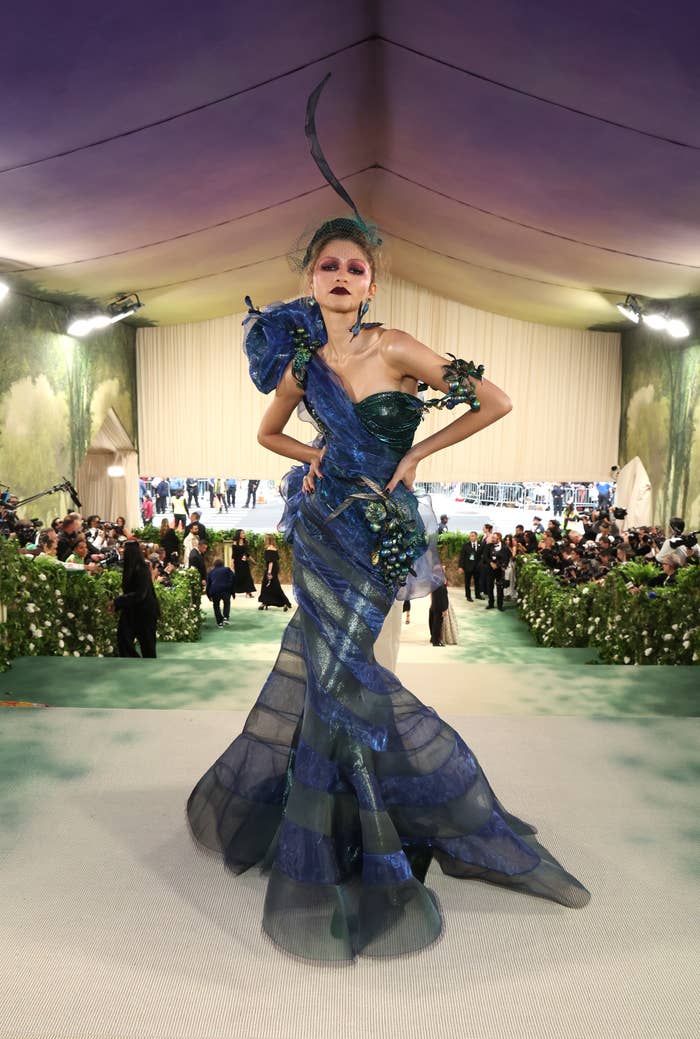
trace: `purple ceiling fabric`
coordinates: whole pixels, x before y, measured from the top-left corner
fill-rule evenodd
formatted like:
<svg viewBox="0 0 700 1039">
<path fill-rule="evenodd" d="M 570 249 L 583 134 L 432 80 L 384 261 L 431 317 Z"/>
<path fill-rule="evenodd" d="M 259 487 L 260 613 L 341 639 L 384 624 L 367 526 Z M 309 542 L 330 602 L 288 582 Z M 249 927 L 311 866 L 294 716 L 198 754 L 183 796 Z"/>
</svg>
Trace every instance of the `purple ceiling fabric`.
<svg viewBox="0 0 700 1039">
<path fill-rule="evenodd" d="M 700 80 L 694 51 L 700 25 L 698 6 L 680 2 L 663 18 L 640 18 L 637 5 L 592 3 L 577 12 L 551 0 L 535 5 L 439 1 L 428 6 L 404 0 L 332 8 L 315 0 L 295 7 L 273 0 L 245 14 L 225 0 L 209 3 L 203 12 L 183 2 L 126 3 L 104 12 L 81 0 L 64 10 L 46 2 L 5 12 L 0 46 L 0 80 L 5 101 L 0 111 L 0 273 L 21 277 L 39 295 L 73 293 L 106 301 L 119 291 L 138 290 L 146 305 L 142 317 L 165 324 L 207 318 L 242 309 L 246 291 L 262 302 L 295 293 L 298 285 L 284 258 L 303 233 L 342 208 L 310 159 L 304 134 L 305 98 L 326 73 L 332 73 L 318 116 L 318 131 L 330 164 L 368 219 L 378 223 L 395 274 L 472 305 L 520 317 L 579 327 L 617 319 L 614 303 L 625 292 L 671 299 L 700 289 L 700 130 L 693 115 L 700 108 Z"/>
</svg>

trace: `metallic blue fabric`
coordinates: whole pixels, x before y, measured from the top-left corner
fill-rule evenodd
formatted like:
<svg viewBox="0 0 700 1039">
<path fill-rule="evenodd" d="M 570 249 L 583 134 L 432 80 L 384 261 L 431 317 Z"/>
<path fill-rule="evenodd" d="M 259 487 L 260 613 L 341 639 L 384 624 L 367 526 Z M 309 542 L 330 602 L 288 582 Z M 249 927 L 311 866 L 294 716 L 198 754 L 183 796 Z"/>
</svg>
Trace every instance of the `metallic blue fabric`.
<svg viewBox="0 0 700 1039">
<path fill-rule="evenodd" d="M 365 515 L 367 480 L 384 489 L 404 448 L 371 430 L 318 349 L 304 361 L 306 408 L 325 432 L 316 441 L 327 448 L 315 494 L 301 495 L 304 466 L 295 467 L 283 482 L 287 502 L 282 527 L 294 551 L 294 592 L 299 607 L 285 631 L 278 659 L 246 723 L 244 731 L 201 778 L 187 803 L 190 826 L 199 841 L 222 852 L 229 867 L 237 873 L 259 863 L 270 871 L 263 923 L 266 933 L 294 954 L 322 960 L 352 959 L 356 954 L 394 955 L 427 945 L 440 934 L 440 915 L 422 882 L 431 859 L 456 878 L 477 877 L 574 906 L 585 905 L 589 893 L 534 840 L 534 828 L 508 813 L 495 796 L 476 758 L 461 737 L 374 660 L 374 644 L 397 591 L 372 557 L 375 538 Z M 326 342 L 317 311 L 302 300 L 251 318 L 245 340 L 254 382 L 266 392 L 274 387 L 295 354 L 288 341 L 292 323 Z M 420 532 L 426 528 L 416 497 L 400 484 L 391 497 Z M 429 590 L 437 574 L 430 548 L 417 562 L 412 594 Z M 405 420 L 406 394 L 383 395 L 381 420 L 388 429 L 393 403 L 399 425 Z"/>
<path fill-rule="evenodd" d="M 411 868 L 404 852 L 396 852 L 382 855 L 363 854 L 362 863 L 362 882 L 370 884 L 379 884 L 400 883 L 410 879 L 412 875 Z"/>
</svg>

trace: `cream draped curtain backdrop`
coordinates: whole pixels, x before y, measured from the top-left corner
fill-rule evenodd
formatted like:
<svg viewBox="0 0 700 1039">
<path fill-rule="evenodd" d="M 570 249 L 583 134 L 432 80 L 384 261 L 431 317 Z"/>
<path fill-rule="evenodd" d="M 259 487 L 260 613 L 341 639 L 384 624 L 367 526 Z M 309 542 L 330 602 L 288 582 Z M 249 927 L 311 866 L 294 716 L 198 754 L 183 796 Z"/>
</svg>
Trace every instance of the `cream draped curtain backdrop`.
<svg viewBox="0 0 700 1039">
<path fill-rule="evenodd" d="M 460 444 L 429 457 L 418 468 L 419 481 L 499 481 L 592 480 L 606 477 L 617 458 L 621 392 L 621 355 L 619 334 L 551 327 L 500 316 L 453 302 L 396 277 L 383 282 L 368 318 L 408 332 L 443 355 L 450 353 L 486 366 L 486 376 L 505 389 L 513 400 L 513 410 L 503 421 Z M 140 470 L 142 474 L 235 476 L 239 478 L 277 479 L 293 464 L 261 449 L 255 435 L 268 400 L 251 384 L 241 347 L 243 312 L 195 324 L 137 330 L 137 368 Z M 454 417 L 454 411 L 430 414 L 422 423 L 416 439 L 422 439 Z M 294 417 L 286 431 L 305 442 L 312 440 L 312 427 Z"/>
</svg>

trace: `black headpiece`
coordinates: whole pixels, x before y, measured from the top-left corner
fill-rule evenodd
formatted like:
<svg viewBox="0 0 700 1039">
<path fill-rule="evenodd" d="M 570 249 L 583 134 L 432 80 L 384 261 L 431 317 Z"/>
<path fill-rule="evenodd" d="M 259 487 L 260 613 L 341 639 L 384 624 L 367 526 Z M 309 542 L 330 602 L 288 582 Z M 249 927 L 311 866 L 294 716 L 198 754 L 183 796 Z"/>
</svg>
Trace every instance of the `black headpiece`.
<svg viewBox="0 0 700 1039">
<path fill-rule="evenodd" d="M 307 266 L 315 245 L 320 238 L 332 235 L 345 236 L 349 232 L 359 233 L 366 241 L 369 247 L 373 248 L 381 245 L 381 239 L 378 234 L 376 226 L 367 223 L 361 215 L 354 201 L 330 168 L 321 147 L 316 130 L 315 115 L 319 98 L 331 74 L 329 72 L 312 92 L 307 101 L 305 131 L 310 147 L 311 154 L 325 180 L 353 211 L 354 217 L 341 217 L 324 222 L 315 232 L 306 249 L 303 260 L 303 267 Z"/>
</svg>

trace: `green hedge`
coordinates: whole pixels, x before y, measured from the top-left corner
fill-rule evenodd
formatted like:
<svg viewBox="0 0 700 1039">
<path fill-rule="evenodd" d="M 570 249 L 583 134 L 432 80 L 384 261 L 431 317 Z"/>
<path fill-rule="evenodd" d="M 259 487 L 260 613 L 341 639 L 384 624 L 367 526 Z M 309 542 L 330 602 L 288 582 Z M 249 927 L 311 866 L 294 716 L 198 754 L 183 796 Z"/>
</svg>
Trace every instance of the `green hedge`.
<svg viewBox="0 0 700 1039">
<path fill-rule="evenodd" d="M 0 625 L 0 671 L 7 670 L 14 657 L 37 655 L 110 656 L 116 652 L 116 616 L 109 611 L 110 604 L 121 588 L 121 573 L 111 571 L 89 574 L 69 571 L 45 558 L 32 559 L 21 555 L 15 542 L 0 538 L 0 600 L 6 607 L 6 621 Z M 196 641 L 200 635 L 201 613 L 198 597 L 201 591 L 199 574 L 195 571 L 183 570 L 174 573 L 172 590 L 155 585 L 161 611 L 157 637 L 162 641 Z"/>
<path fill-rule="evenodd" d="M 574 586 L 565 586 L 534 556 L 519 556 L 517 562 L 517 587 L 519 608 L 538 644 L 546 646 L 596 648 L 603 663 L 636 664 L 696 664 L 700 658 L 700 567 L 692 566 L 679 570 L 676 585 L 666 588 L 650 588 L 648 582 L 659 569 L 648 564 L 630 563 L 614 568 L 603 581 Z M 633 593 L 626 586 L 632 582 L 639 590 Z"/>
</svg>

